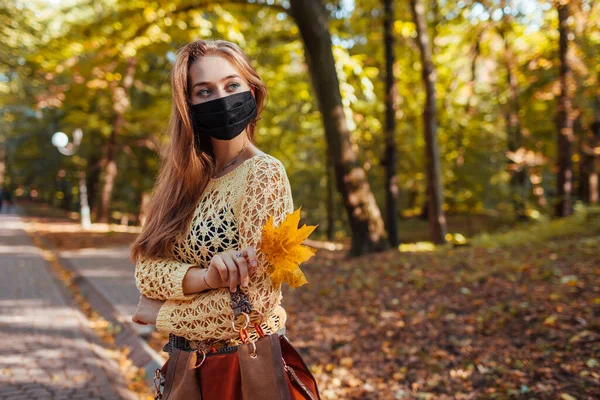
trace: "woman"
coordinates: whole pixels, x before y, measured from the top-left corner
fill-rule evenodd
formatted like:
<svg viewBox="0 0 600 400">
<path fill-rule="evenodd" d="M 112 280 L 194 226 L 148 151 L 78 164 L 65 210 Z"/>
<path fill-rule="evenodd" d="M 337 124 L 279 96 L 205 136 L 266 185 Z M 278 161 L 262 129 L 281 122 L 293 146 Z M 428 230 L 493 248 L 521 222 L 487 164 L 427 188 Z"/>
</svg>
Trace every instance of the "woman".
<svg viewBox="0 0 600 400">
<path fill-rule="evenodd" d="M 264 315 L 264 320 L 254 315 L 251 322 L 259 322 L 265 334 L 285 334 L 286 312 L 280 305 L 282 297 L 280 289 L 272 287 L 265 260 L 257 250 L 264 224 L 272 215 L 277 226 L 294 208 L 290 185 L 283 164 L 276 158 L 257 149 L 253 142 L 257 121 L 260 117 L 266 97 L 266 87 L 237 45 L 223 40 L 198 40 L 185 46 L 178 51 L 171 78 L 173 103 L 169 127 L 171 142 L 163 160 L 142 232 L 132 246 L 132 257 L 136 262 L 136 284 L 142 295 L 133 322 L 156 325 L 158 331 L 171 333 L 165 352 L 175 347 L 188 350 L 198 347 L 224 353 L 242 343 L 238 332 L 233 328 L 234 310 L 241 291 L 246 294 L 253 309 Z M 250 329 L 250 341 L 259 339 L 256 330 Z"/>
</svg>

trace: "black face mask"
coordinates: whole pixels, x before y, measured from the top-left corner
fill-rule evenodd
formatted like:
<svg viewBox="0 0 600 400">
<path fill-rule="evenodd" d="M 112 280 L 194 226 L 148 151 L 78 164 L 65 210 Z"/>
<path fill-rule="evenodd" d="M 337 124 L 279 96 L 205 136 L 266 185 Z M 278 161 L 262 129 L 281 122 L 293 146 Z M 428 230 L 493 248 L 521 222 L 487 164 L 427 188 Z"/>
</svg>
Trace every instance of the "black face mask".
<svg viewBox="0 0 600 400">
<path fill-rule="evenodd" d="M 194 105 L 190 105 L 190 111 L 195 135 L 199 137 L 209 136 L 219 140 L 231 140 L 240 134 L 257 115 L 257 106 L 255 100 L 250 91 L 239 92 L 235 94 Z"/>
</svg>

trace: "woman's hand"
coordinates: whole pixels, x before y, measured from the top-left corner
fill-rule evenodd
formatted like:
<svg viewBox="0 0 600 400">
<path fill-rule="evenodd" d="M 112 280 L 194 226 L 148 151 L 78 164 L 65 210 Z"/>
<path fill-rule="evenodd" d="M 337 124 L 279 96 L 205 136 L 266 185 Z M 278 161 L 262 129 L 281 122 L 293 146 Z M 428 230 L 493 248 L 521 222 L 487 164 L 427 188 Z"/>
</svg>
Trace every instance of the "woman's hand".
<svg viewBox="0 0 600 400">
<path fill-rule="evenodd" d="M 141 294 L 139 301 L 136 311 L 133 317 L 132 316 L 132 321 L 138 324 L 145 325 L 156 325 L 156 320 L 160 309 L 164 302 L 165 301 L 159 300 L 151 299 Z"/>
<path fill-rule="evenodd" d="M 253 268 L 257 266 L 256 251 L 253 246 L 248 246 L 240 250 L 229 250 L 218 254 L 213 257 L 207 270 L 205 278 L 208 285 L 214 288 L 229 287 L 231 292 L 235 292 L 239 283 L 246 289 L 248 286 L 248 274 L 249 268 Z"/>
</svg>

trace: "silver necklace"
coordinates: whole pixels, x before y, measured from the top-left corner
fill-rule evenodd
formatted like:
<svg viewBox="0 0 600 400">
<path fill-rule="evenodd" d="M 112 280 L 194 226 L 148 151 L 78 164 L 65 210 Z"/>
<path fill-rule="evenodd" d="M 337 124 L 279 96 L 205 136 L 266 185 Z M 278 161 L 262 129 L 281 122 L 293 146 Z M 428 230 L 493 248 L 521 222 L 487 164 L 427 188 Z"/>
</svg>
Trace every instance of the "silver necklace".
<svg viewBox="0 0 600 400">
<path fill-rule="evenodd" d="M 248 145 L 249 141 L 246 141 L 244 145 L 240 151 L 233 160 L 226 164 L 226 165 L 213 175 L 213 179 L 217 179 L 217 174 L 223 171 L 228 167 L 236 163 L 238 159 L 241 155 L 246 149 Z"/>
</svg>

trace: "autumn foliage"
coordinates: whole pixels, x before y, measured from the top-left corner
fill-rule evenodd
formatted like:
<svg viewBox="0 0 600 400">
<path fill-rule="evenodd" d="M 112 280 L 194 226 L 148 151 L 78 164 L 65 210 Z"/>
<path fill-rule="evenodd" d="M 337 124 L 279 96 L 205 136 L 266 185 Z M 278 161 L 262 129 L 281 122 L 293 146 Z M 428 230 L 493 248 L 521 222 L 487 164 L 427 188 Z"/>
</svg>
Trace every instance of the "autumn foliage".
<svg viewBox="0 0 600 400">
<path fill-rule="evenodd" d="M 318 225 L 304 225 L 298 229 L 298 225 L 300 217 L 301 207 L 286 216 L 282 223 L 275 227 L 273 223 L 273 216 L 271 216 L 263 228 L 260 247 L 260 251 L 265 254 L 269 264 L 268 271 L 271 275 L 272 282 L 274 286 L 280 286 L 285 281 L 290 287 L 295 288 L 308 283 L 304 274 L 298 266 L 303 262 L 308 260 L 316 253 L 316 249 L 301 244 L 314 230 Z"/>
</svg>

